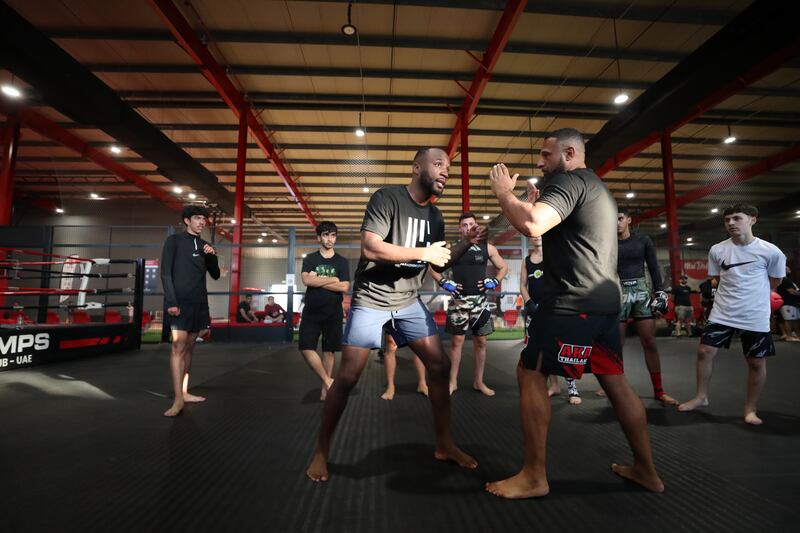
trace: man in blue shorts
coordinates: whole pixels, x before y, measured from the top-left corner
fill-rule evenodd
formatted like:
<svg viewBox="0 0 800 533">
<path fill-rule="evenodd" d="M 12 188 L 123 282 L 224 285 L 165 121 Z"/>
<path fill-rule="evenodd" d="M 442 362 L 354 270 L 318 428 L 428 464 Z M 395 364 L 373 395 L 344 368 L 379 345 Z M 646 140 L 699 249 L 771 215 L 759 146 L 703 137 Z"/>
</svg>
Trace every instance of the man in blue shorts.
<svg viewBox="0 0 800 533">
<path fill-rule="evenodd" d="M 585 371 L 594 373 L 611 402 L 633 452 L 633 466 L 611 465 L 616 474 L 654 492 L 662 492 L 664 488 L 653 463 L 643 404 L 624 377 L 618 318 L 621 306 L 621 293 L 617 275 L 617 237 L 615 229 L 617 206 L 611 193 L 593 171 L 586 168 L 584 143 L 579 131 L 567 127 L 546 135 L 540 153 L 539 168 L 544 172 L 544 187 L 535 203 L 519 201 L 514 194 L 517 175 L 511 177 L 505 165 L 495 165 L 490 173 L 491 186 L 500 203 L 503 213 L 514 227 L 526 236 L 543 236 L 544 283 L 542 300 L 529 328 L 529 339 L 517 368 L 525 452 L 522 471 L 507 479 L 486 484 L 486 491 L 504 498 L 540 497 L 550 493 L 546 473 L 546 445 L 551 413 L 546 376 L 555 375 L 579 379 Z M 581 453 L 584 444 L 577 444 L 574 453 Z"/>
<path fill-rule="evenodd" d="M 343 338 L 341 365 L 324 404 L 317 446 L 306 475 L 315 482 L 327 481 L 330 444 L 336 425 L 346 406 L 349 395 L 365 366 L 371 349 L 381 347 L 384 323 L 391 323 L 392 334 L 398 345 L 407 345 L 424 363 L 430 376 L 429 395 L 432 406 L 436 436 L 435 459 L 454 461 L 462 467 L 475 469 L 478 462 L 455 446 L 449 428 L 449 380 L 450 362 L 443 350 L 437 328 L 430 313 L 417 294 L 429 265 L 441 272 L 462 256 L 471 245 L 485 239 L 486 229 L 477 226 L 452 249 L 446 248 L 443 216 L 431 201 L 442 194 L 448 177 L 450 162 L 445 151 L 438 148 L 427 148 L 418 151 L 412 164 L 412 177 L 410 185 L 385 187 L 375 192 L 369 200 L 361 229 L 361 257 L 354 278 L 353 298 Z"/>
</svg>

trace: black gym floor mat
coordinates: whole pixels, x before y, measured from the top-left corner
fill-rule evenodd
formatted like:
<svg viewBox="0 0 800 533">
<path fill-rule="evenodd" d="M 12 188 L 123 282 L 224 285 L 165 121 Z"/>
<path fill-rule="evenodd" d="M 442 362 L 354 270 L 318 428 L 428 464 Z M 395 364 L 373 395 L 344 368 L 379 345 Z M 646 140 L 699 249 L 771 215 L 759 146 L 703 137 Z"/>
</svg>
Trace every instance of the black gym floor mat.
<svg viewBox="0 0 800 533">
<path fill-rule="evenodd" d="M 795 395 L 800 359 L 799 346 L 779 343 L 779 356 L 769 360 L 769 379 L 759 408 L 766 425 L 755 429 L 740 422 L 747 369 L 738 349 L 721 352 L 717 359 L 709 409 L 683 414 L 654 402 L 637 338 L 626 343 L 626 372 L 646 405 L 655 457 L 668 491 L 661 495 L 649 494 L 611 474 L 610 462 L 628 462 L 631 455 L 607 401 L 593 396 L 597 381 L 588 376 L 579 383 L 585 402 L 579 406 L 566 405 L 566 391 L 554 399 L 548 458 L 551 495 L 539 500 L 503 501 L 482 491 L 483 482 L 513 475 L 520 467 L 522 450 L 515 368 L 520 345 L 512 341 L 491 341 L 486 380 L 498 393 L 491 399 L 471 390 L 472 356 L 467 342 L 458 392 L 453 396 L 453 427 L 457 442 L 481 462 L 476 472 L 433 460 L 433 430 L 428 400 L 416 393 L 409 352 L 401 349 L 397 375 L 398 393 L 391 403 L 379 398 L 384 386 L 383 365 L 374 352 L 337 431 L 331 459 L 331 482 L 316 485 L 305 478 L 321 411 L 317 381 L 294 348 L 246 344 L 208 344 L 198 346 L 193 373 L 194 391 L 210 398 L 205 404 L 191 405 L 175 421 L 160 416 L 169 405 L 168 346 L 148 346 L 135 353 L 88 359 L 0 374 L 0 468 L 3 492 L 0 502 L 1 532 L 64 531 L 89 532 L 200 531 L 359 532 L 616 531 L 768 531 L 794 529 L 800 517 L 796 502 L 800 489 L 800 413 Z M 659 339 L 666 390 L 683 401 L 693 394 L 696 339 Z"/>
</svg>

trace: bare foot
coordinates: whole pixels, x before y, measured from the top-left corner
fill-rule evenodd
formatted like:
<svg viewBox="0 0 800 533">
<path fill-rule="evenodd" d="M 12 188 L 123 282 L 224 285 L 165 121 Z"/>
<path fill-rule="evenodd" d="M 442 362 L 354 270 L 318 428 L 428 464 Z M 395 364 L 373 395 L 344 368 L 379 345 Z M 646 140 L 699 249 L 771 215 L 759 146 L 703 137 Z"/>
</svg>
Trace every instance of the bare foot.
<svg viewBox="0 0 800 533">
<path fill-rule="evenodd" d="M 391 401 L 394 397 L 395 395 L 395 391 L 394 387 L 387 387 L 386 391 L 381 395 L 381 398 L 385 400 Z"/>
<path fill-rule="evenodd" d="M 479 391 L 485 395 L 490 397 L 495 395 L 495 391 L 486 386 L 483 382 L 479 384 L 473 384 L 474 389 Z"/>
<path fill-rule="evenodd" d="M 327 460 L 324 454 L 318 451 L 315 453 L 311 463 L 306 473 L 311 480 L 315 482 L 322 482 L 327 481 L 329 477 L 327 465 Z"/>
<path fill-rule="evenodd" d="M 470 469 L 476 469 L 478 464 L 476 460 L 464 452 L 454 445 L 445 449 L 437 448 L 433 455 L 437 460 L 448 461 L 452 461 L 458 464 L 459 466 Z"/>
<path fill-rule="evenodd" d="M 548 397 L 550 397 L 560 395 L 560 387 L 556 386 L 554 387 L 550 387 L 548 390 Z"/>
<path fill-rule="evenodd" d="M 763 420 L 758 417 L 755 411 L 745 412 L 744 419 L 745 423 L 752 425 L 759 425 L 763 424 Z"/>
<path fill-rule="evenodd" d="M 426 383 L 421 383 L 423 384 L 418 384 L 416 391 L 421 394 L 427 397 L 429 396 L 429 394 L 428 387 Z M 451 393 L 452 395 L 452 390 Z"/>
<path fill-rule="evenodd" d="M 651 471 L 644 471 L 644 469 L 639 469 L 633 466 L 628 466 L 613 464 L 611 467 L 613 472 L 621 477 L 639 485 L 650 491 L 658 493 L 664 492 L 665 488 L 663 483 L 654 469 Z"/>
<path fill-rule="evenodd" d="M 185 403 L 196 403 L 205 402 L 207 398 L 200 396 L 194 395 L 187 392 L 183 394 L 183 399 Z"/>
<path fill-rule="evenodd" d="M 180 400 L 176 400 L 173 404 L 168 410 L 164 412 L 164 416 L 169 417 L 174 417 L 178 415 L 182 410 L 184 406 L 184 401 Z"/>
<path fill-rule="evenodd" d="M 501 481 L 491 482 L 485 484 L 485 490 L 496 496 L 504 498 L 513 499 L 533 498 L 546 496 L 549 492 L 549 486 L 546 478 L 538 479 L 530 477 L 521 472 L 516 475 Z"/>
<path fill-rule="evenodd" d="M 458 390 L 458 388 L 457 384 L 451 383 L 449 386 L 449 393 L 451 396 L 454 392 Z"/>
<path fill-rule="evenodd" d="M 595 391 L 595 394 L 600 397 L 606 397 L 606 394 L 604 390 L 602 389 L 597 389 L 599 390 Z"/>
<path fill-rule="evenodd" d="M 580 396 L 571 395 L 569 398 L 569 404 L 572 405 L 579 405 L 583 402 Z"/>
<path fill-rule="evenodd" d="M 656 397 L 657 400 L 665 404 L 666 405 L 679 405 L 679 401 L 665 393 L 660 394 L 662 395 Z"/>
<path fill-rule="evenodd" d="M 702 397 L 700 398 L 696 397 L 691 400 L 679 405 L 677 410 L 684 412 L 688 412 L 700 407 L 705 407 L 709 405 L 707 397 Z"/>
</svg>

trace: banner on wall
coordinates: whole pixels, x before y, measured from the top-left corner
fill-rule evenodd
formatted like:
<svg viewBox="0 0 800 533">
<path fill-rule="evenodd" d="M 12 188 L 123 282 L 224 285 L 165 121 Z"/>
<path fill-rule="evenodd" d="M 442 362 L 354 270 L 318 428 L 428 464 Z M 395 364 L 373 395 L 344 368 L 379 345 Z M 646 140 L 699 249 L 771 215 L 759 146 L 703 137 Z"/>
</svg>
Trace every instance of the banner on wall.
<svg viewBox="0 0 800 533">
<path fill-rule="evenodd" d="M 683 273 L 687 275 L 689 278 L 701 281 L 707 279 L 708 263 L 708 259 L 698 259 L 694 260 L 683 260 Z"/>
</svg>

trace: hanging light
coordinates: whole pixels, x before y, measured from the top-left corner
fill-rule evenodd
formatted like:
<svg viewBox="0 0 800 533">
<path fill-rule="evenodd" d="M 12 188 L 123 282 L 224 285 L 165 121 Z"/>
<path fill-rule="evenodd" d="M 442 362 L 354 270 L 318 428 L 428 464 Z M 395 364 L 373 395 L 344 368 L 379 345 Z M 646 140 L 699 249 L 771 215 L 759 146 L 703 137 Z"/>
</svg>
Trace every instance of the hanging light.
<svg viewBox="0 0 800 533">
<path fill-rule="evenodd" d="M 666 223 L 662 223 L 660 226 L 661 229 L 665 229 L 667 228 L 667 224 Z"/>
<path fill-rule="evenodd" d="M 693 238 L 692 237 L 688 237 L 686 240 L 688 241 L 686 242 L 692 242 L 693 240 Z"/>
<path fill-rule="evenodd" d="M 175 186 L 174 188 L 173 186 L 173 192 L 176 194 L 181 194 L 183 193 L 183 189 L 179 186 Z"/>
<path fill-rule="evenodd" d="M 362 114 L 363 113 L 359 112 L 358 121 L 358 126 L 355 131 L 355 135 L 358 137 L 364 137 L 366 133 L 366 132 L 362 125 Z"/>
<path fill-rule="evenodd" d="M 189 192 L 191 193 L 188 194 L 188 198 L 192 200 L 195 200 L 197 197 L 198 196 L 194 193 Z"/>
<path fill-rule="evenodd" d="M 267 235 L 267 233 L 266 232 L 262 232 L 261 235 L 261 237 L 266 237 Z"/>
<path fill-rule="evenodd" d="M 64 209 L 59 207 L 58 206 L 55 210 L 56 213 L 58 214 L 62 214 L 64 213 Z"/>
<path fill-rule="evenodd" d="M 718 213 L 719 211 L 719 209 L 715 207 L 715 208 L 710 209 L 710 212 L 713 213 Z"/>
<path fill-rule="evenodd" d="M 7 96 L 11 98 L 18 99 L 22 98 L 22 92 L 16 87 L 12 85 L 8 84 L 4 84 L 0 87 L 0 91 Z"/>
<path fill-rule="evenodd" d="M 108 149 L 114 154 L 120 154 L 122 153 L 122 149 L 119 146 L 113 145 Z"/>
<path fill-rule="evenodd" d="M 737 139 L 731 132 L 731 129 L 729 124 L 728 127 L 728 133 L 727 138 L 723 139 L 723 143 L 728 144 L 734 143 Z"/>
<path fill-rule="evenodd" d="M 263 243 L 263 238 L 259 237 L 257 240 L 258 243 Z"/>
<path fill-rule="evenodd" d="M 272 241 L 272 243 L 276 243 L 279 241 L 275 238 L 273 238 Z"/>
<path fill-rule="evenodd" d="M 341 31 L 344 35 L 349 37 L 354 35 L 357 33 L 357 29 L 352 23 L 352 17 L 351 19 L 353 2 L 348 2 L 347 19 L 347 23 L 341 27 Z"/>
<path fill-rule="evenodd" d="M 99 197 L 99 195 L 97 193 L 93 192 L 91 192 L 89 196 L 90 196 L 91 199 L 98 199 Z"/>
<path fill-rule="evenodd" d="M 369 191 L 369 187 L 365 186 L 366 187 L 362 187 L 364 188 L 362 189 L 364 193 L 368 193 Z"/>
<path fill-rule="evenodd" d="M 621 78 L 621 67 L 619 55 L 619 49 L 616 25 L 616 19 L 612 19 L 613 28 L 615 44 L 615 48 L 616 60 L 618 75 L 618 84 L 620 87 L 619 93 L 615 97 L 613 101 L 616 105 L 621 105 L 625 103 L 629 100 L 629 96 L 623 91 L 621 87 L 622 83 Z"/>
<path fill-rule="evenodd" d="M 630 191 L 625 194 L 626 198 L 631 199 L 635 197 L 636 195 L 636 193 L 632 191 Z"/>
<path fill-rule="evenodd" d="M 230 218 L 230 223 L 232 224 L 236 224 L 236 219 L 232 218 L 231 220 Z"/>
<path fill-rule="evenodd" d="M 490 216 L 488 215 L 483 215 L 482 219 L 485 220 L 489 220 L 490 218 Z"/>
</svg>

